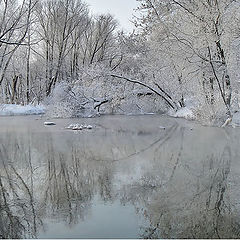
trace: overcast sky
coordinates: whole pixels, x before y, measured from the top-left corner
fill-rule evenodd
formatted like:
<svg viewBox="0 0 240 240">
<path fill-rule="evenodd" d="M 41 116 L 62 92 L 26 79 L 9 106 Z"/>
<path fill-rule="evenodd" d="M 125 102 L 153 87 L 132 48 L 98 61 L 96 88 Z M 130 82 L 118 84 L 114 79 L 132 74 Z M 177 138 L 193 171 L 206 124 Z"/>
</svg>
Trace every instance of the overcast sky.
<svg viewBox="0 0 240 240">
<path fill-rule="evenodd" d="M 138 6 L 138 2 L 135 0 L 85 0 L 86 3 L 90 5 L 91 12 L 94 13 L 109 13 L 113 14 L 120 24 L 120 27 L 127 31 L 131 31 L 132 30 L 134 26 L 133 24 L 128 21 L 132 19 L 132 15 L 134 14 L 134 9 Z"/>
</svg>

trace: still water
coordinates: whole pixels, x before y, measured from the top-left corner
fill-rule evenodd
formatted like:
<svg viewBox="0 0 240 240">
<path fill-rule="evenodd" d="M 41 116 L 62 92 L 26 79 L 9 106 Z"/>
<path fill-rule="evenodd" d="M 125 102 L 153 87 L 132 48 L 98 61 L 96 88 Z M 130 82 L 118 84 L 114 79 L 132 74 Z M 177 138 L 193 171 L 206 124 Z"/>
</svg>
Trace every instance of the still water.
<svg viewBox="0 0 240 240">
<path fill-rule="evenodd" d="M 26 117 L 0 117 L 0 237 L 5 238 L 240 238 L 240 129 L 225 128 L 227 129 L 206 127 L 187 121 L 160 116 L 107 116 L 91 119 L 55 119 L 56 126 L 44 126 L 45 119 L 34 116 Z M 72 131 L 64 128 L 72 123 L 85 123 L 94 125 L 93 130 Z"/>
</svg>

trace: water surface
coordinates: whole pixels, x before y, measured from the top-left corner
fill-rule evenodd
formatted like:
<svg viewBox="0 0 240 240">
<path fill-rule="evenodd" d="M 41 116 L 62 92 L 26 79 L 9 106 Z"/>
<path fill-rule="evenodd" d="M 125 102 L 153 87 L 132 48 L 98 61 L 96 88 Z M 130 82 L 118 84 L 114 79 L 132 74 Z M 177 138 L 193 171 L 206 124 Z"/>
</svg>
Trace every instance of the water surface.
<svg viewBox="0 0 240 240">
<path fill-rule="evenodd" d="M 27 117 L 0 117 L 0 235 L 4 238 L 240 238 L 240 232 L 240 165 L 239 130 L 230 128 L 218 128 L 204 127 L 192 122 L 160 116 L 107 116 L 91 119 L 56 119 L 56 126 L 44 126 L 44 118 L 33 116 Z M 75 131 L 65 129 L 70 123 L 87 123 L 95 126 L 93 130 Z"/>
</svg>

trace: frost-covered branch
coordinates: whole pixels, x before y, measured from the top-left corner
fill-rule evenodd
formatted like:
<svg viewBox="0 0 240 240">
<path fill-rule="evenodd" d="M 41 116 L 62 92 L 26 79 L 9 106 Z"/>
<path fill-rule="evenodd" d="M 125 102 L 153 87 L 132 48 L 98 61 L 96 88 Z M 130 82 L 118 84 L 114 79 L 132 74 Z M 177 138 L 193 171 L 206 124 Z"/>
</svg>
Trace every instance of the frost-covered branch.
<svg viewBox="0 0 240 240">
<path fill-rule="evenodd" d="M 175 109 L 175 108 L 171 102 L 164 96 L 160 93 L 150 86 L 146 84 L 139 81 L 130 79 L 126 77 L 120 76 L 119 75 L 111 74 L 112 77 L 123 79 L 129 82 L 136 84 L 138 84 L 147 88 L 159 96 L 173 109 Z"/>
</svg>

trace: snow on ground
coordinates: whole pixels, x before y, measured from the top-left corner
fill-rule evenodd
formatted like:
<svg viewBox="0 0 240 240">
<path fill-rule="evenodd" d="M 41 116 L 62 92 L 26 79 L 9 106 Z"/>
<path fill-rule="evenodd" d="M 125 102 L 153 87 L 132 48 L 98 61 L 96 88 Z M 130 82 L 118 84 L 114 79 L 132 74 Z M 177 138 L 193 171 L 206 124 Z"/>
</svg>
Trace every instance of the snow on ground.
<svg viewBox="0 0 240 240">
<path fill-rule="evenodd" d="M 175 112 L 170 110 L 168 113 L 169 116 L 177 118 L 184 118 L 188 120 L 195 120 L 196 118 L 194 113 L 194 109 L 198 108 L 197 107 L 197 103 L 195 99 L 193 98 L 187 98 L 189 99 L 185 99 L 185 107 L 180 108 Z"/>
<path fill-rule="evenodd" d="M 25 106 L 13 104 L 1 104 L 0 107 L 0 116 L 8 116 L 25 115 L 34 115 L 43 114 L 45 113 L 45 109 L 44 106 L 40 105 L 35 106 L 31 105 L 25 105 Z"/>
<path fill-rule="evenodd" d="M 193 111 L 189 108 L 188 107 L 184 107 L 180 109 L 179 109 L 176 113 L 171 116 L 179 118 L 184 118 L 188 120 L 194 120 L 195 118 Z"/>
<path fill-rule="evenodd" d="M 230 125 L 233 127 L 239 127 L 240 125 L 240 112 L 237 112 L 233 114 L 232 121 Z"/>
</svg>

